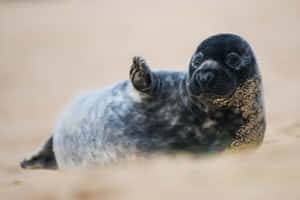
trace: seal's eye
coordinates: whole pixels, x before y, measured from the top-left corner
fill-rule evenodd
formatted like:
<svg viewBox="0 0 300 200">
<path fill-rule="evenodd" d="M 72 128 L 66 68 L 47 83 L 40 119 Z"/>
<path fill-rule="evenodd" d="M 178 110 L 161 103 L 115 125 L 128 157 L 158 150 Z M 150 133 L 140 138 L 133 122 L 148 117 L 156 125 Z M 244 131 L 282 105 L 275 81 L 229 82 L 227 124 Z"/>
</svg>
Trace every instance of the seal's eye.
<svg viewBox="0 0 300 200">
<path fill-rule="evenodd" d="M 226 58 L 226 64 L 230 67 L 236 69 L 240 69 L 240 67 L 242 63 L 241 57 L 236 53 L 232 52 L 233 53 L 229 53 Z"/>
<path fill-rule="evenodd" d="M 193 63 L 195 67 L 199 66 L 203 60 L 203 54 L 200 52 L 196 54 L 193 59 Z"/>
</svg>

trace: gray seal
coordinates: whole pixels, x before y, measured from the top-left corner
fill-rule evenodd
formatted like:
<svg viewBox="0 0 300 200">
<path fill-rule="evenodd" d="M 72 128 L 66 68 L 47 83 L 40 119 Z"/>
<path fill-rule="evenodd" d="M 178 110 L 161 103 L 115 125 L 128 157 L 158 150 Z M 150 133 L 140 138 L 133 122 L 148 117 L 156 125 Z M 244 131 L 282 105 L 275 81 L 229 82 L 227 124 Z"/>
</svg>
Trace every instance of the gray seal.
<svg viewBox="0 0 300 200">
<path fill-rule="evenodd" d="M 227 149 L 236 150 L 259 146 L 263 141 L 265 129 L 265 119 L 262 82 L 254 52 L 248 43 L 242 37 L 232 34 L 220 34 L 210 37 L 200 43 L 192 57 L 187 71 L 152 71 L 143 57 L 134 57 L 130 72 L 130 78 L 122 81 L 110 87 L 78 97 L 74 102 L 67 107 L 58 121 L 53 135 L 36 151 L 21 162 L 21 168 L 45 168 L 49 169 L 77 167 L 84 167 L 109 164 L 125 159 L 129 159 L 164 153 L 172 153 L 181 151 L 197 153 L 220 152 Z"/>
</svg>

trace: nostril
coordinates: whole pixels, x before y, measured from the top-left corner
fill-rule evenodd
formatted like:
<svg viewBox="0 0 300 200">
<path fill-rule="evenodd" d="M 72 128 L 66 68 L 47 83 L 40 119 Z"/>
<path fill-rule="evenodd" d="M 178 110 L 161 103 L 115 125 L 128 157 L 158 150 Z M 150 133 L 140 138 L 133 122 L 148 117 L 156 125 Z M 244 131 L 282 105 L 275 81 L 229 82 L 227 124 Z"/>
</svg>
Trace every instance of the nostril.
<svg viewBox="0 0 300 200">
<path fill-rule="evenodd" d="M 195 78 L 198 83 L 200 83 L 202 79 L 200 73 L 198 73 Z"/>
<path fill-rule="evenodd" d="M 213 80 L 214 76 L 211 72 L 208 72 L 204 74 L 203 77 L 204 81 L 208 81 L 208 82 Z"/>
</svg>

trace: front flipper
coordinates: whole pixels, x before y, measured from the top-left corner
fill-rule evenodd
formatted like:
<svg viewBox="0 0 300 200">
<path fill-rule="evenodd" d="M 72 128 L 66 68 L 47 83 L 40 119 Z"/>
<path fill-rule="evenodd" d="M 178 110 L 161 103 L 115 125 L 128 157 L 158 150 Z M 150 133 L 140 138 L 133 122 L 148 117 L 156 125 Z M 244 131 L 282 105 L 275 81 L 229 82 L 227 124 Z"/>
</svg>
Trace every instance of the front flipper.
<svg viewBox="0 0 300 200">
<path fill-rule="evenodd" d="M 21 167 L 25 169 L 57 169 L 57 164 L 53 150 L 53 136 L 51 136 L 39 149 L 27 158 L 24 159 L 20 164 Z"/>
<path fill-rule="evenodd" d="M 155 84 L 155 80 L 154 75 L 144 59 L 141 57 L 137 56 L 133 58 L 133 62 L 131 66 L 130 73 L 130 78 L 133 85 L 135 89 L 141 92 L 146 93 L 150 95 L 154 92 Z"/>
</svg>

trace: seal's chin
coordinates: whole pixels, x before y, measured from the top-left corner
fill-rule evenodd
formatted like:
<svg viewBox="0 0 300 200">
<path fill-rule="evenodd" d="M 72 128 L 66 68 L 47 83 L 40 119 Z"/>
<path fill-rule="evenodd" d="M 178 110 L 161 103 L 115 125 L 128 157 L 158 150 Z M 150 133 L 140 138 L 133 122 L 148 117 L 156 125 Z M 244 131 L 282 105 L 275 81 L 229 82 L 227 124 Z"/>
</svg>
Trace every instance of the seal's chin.
<svg viewBox="0 0 300 200">
<path fill-rule="evenodd" d="M 193 84 L 191 84 L 189 90 L 191 95 L 200 98 L 230 98 L 233 94 L 235 90 L 235 89 L 229 92 L 226 91 L 222 92 L 213 92 L 209 90 L 204 89 L 200 89 L 196 87 L 193 86 Z"/>
</svg>

